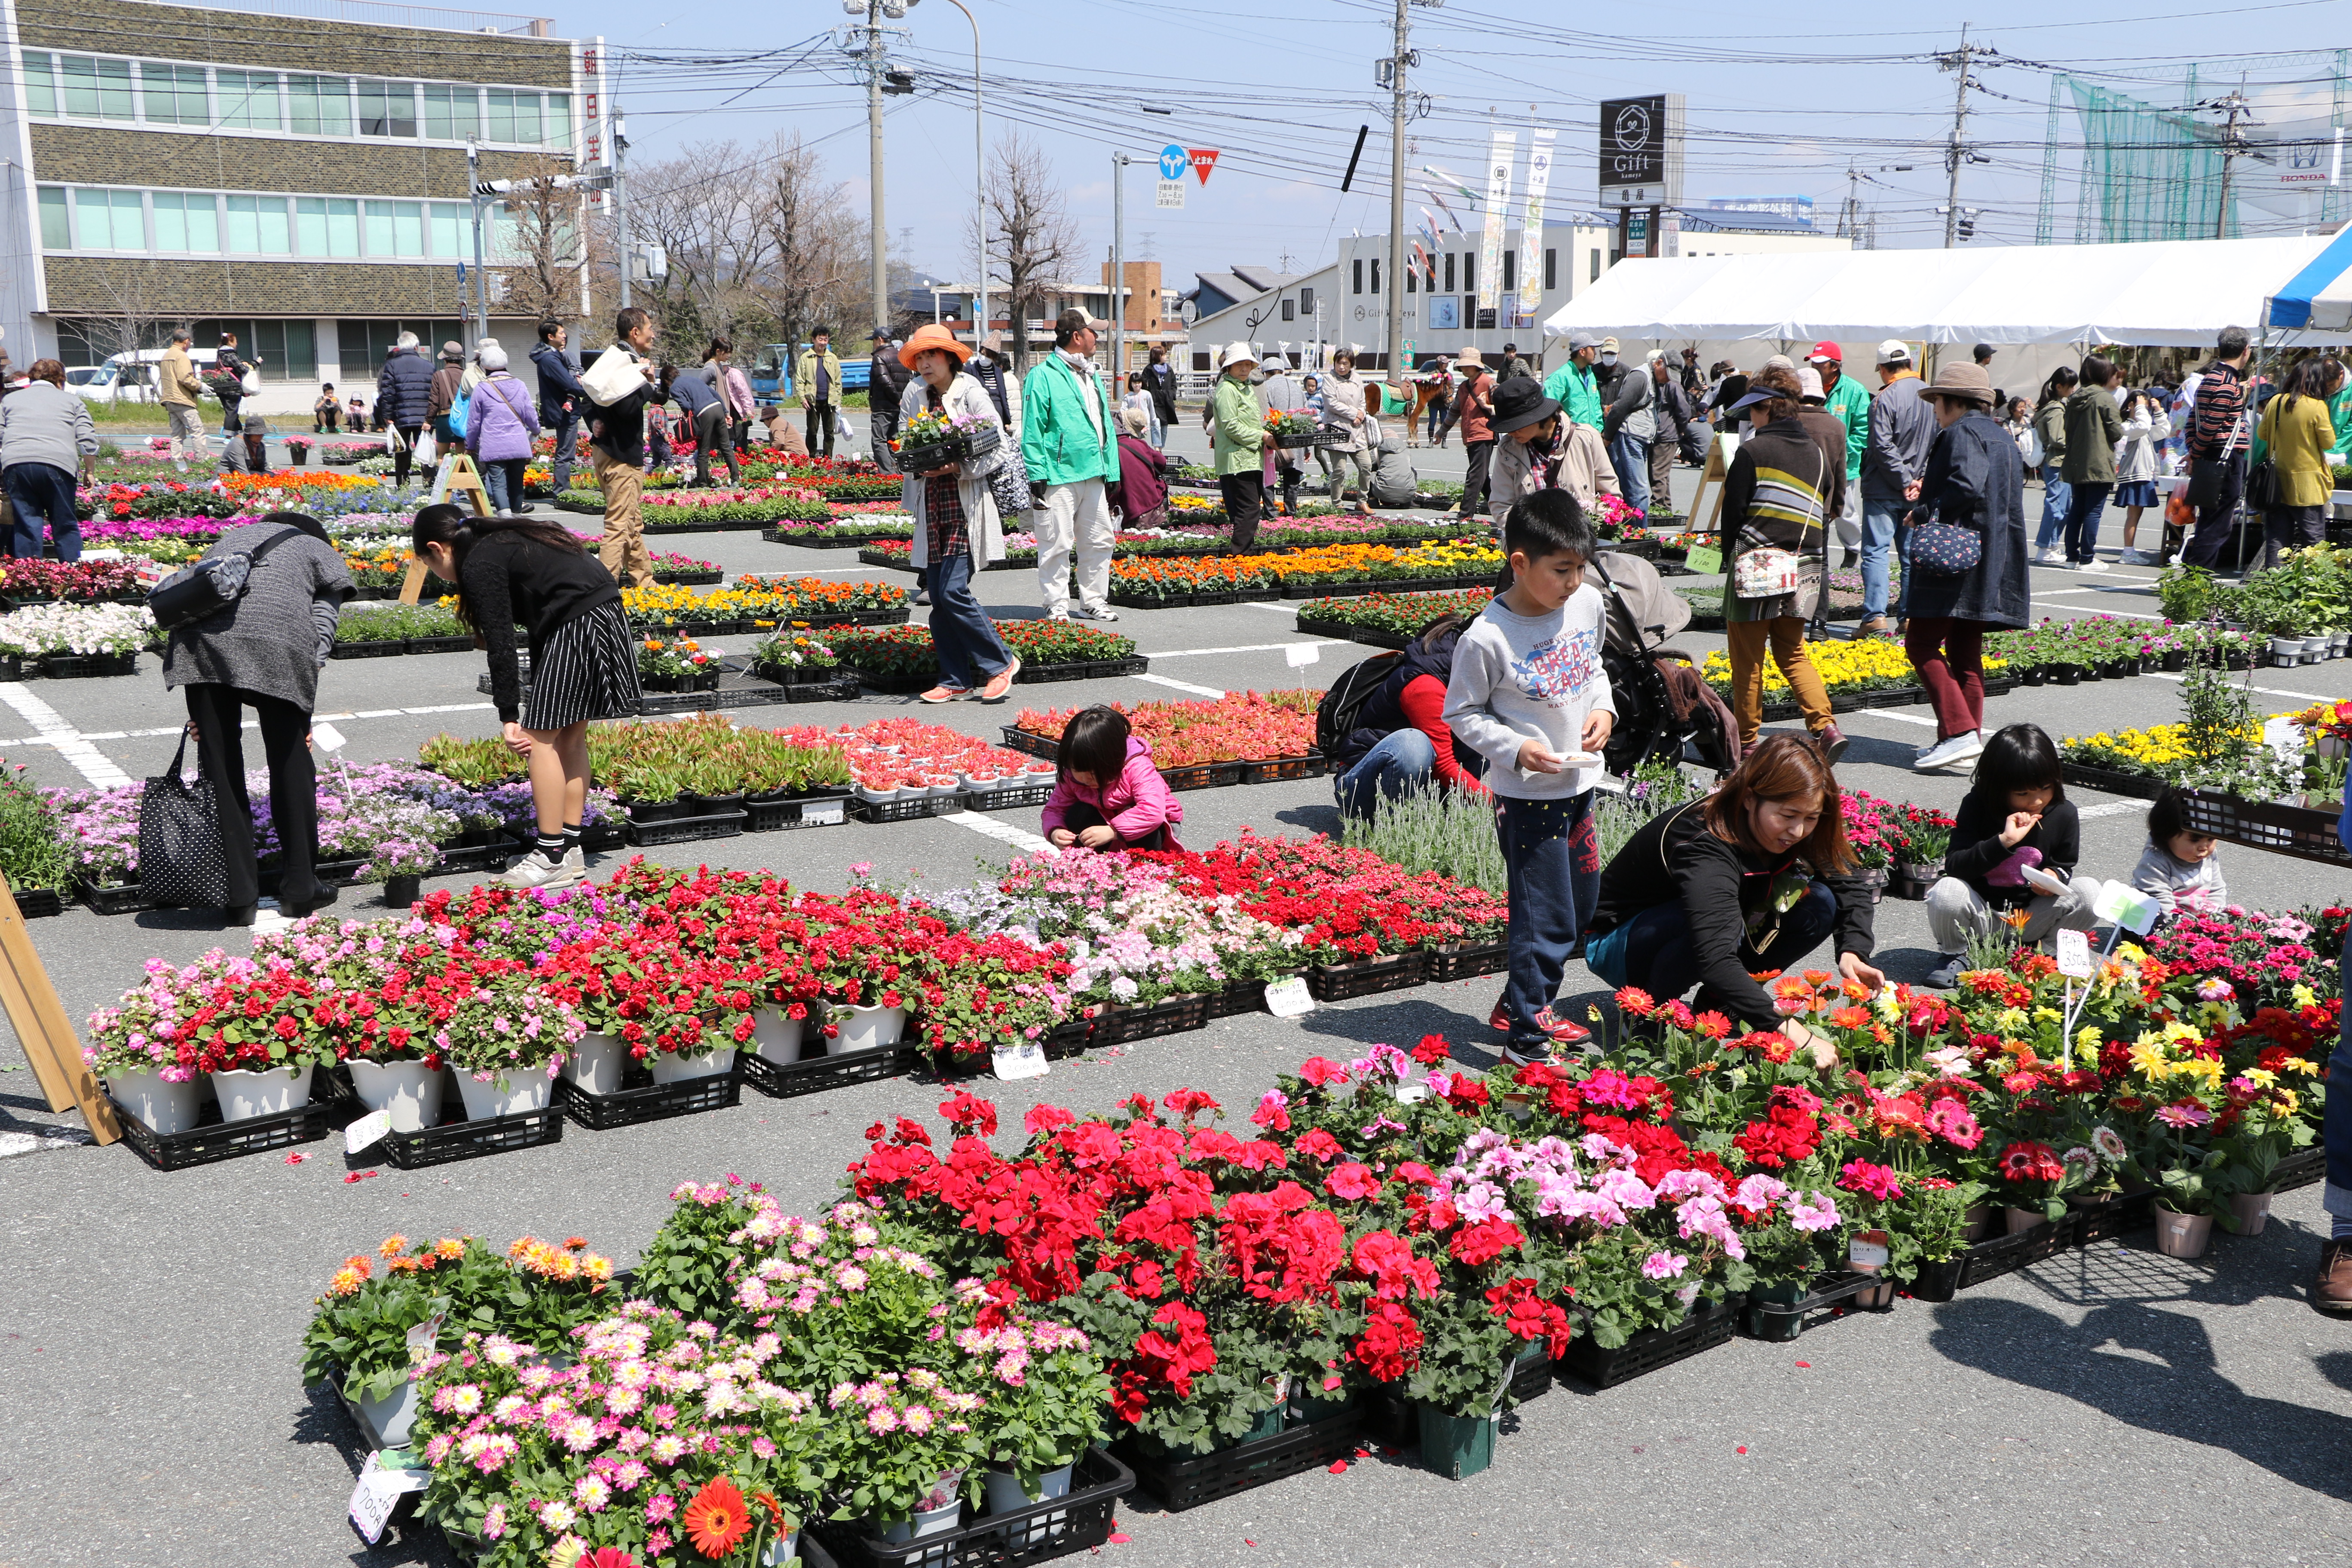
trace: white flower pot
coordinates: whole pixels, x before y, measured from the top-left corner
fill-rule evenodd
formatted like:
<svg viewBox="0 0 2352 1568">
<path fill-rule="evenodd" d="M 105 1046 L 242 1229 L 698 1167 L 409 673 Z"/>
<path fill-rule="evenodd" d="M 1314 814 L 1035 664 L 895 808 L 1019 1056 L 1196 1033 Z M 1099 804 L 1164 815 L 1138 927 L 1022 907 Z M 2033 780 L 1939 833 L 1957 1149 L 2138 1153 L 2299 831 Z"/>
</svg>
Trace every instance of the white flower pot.
<svg viewBox="0 0 2352 1568">
<path fill-rule="evenodd" d="M 212 1074 L 225 1122 L 232 1123 L 306 1107 L 310 1104 L 312 1064 L 306 1064 L 294 1073 L 280 1069 L 264 1072 L 225 1070 Z"/>
<path fill-rule="evenodd" d="M 368 1426 L 373 1428 L 382 1447 L 389 1448 L 405 1447 L 417 1408 L 417 1384 L 411 1381 L 401 1384 L 392 1394 L 379 1400 L 362 1397 L 355 1400 Z"/>
<path fill-rule="evenodd" d="M 891 1544 L 900 1544 L 955 1531 L 961 1522 L 961 1500 L 952 1500 L 941 1508 L 915 1513 L 908 1519 L 882 1526 L 879 1538 Z"/>
<path fill-rule="evenodd" d="M 202 1074 L 176 1083 L 163 1079 L 159 1071 L 119 1073 L 107 1078 L 108 1089 L 121 1107 L 156 1134 L 172 1134 L 189 1131 L 196 1125 L 201 1108 Z"/>
<path fill-rule="evenodd" d="M 1019 1511 L 1040 1502 L 1066 1496 L 1071 1487 L 1074 1466 L 1066 1465 L 1040 1476 L 1040 1490 L 1033 1496 L 1024 1490 L 1016 1473 L 991 1468 L 986 1473 L 986 1513 L 992 1515 Z M 1046 1541 L 1066 1528 L 1067 1512 L 1058 1511 L 1006 1531 L 1007 1545 L 1016 1550 Z"/>
<path fill-rule="evenodd" d="M 649 1064 L 654 1081 L 660 1085 L 721 1076 L 732 1070 L 736 1050 L 730 1047 L 697 1056 L 682 1056 L 667 1053 L 655 1054 Z"/>
<path fill-rule="evenodd" d="M 839 1006 L 834 1011 L 838 1031 L 828 1043 L 828 1054 L 848 1054 L 898 1044 L 903 1035 L 908 1016 L 908 1008 L 876 1006 Z"/>
<path fill-rule="evenodd" d="M 517 1068 L 506 1074 L 506 1087 L 501 1089 L 495 1078 L 486 1081 L 461 1071 L 456 1076 L 469 1121 L 477 1121 L 545 1110 L 551 1098 L 553 1080 L 542 1068 Z"/>
<path fill-rule="evenodd" d="M 797 1545 L 799 1528 L 785 1532 L 781 1538 L 769 1541 L 761 1547 L 759 1562 L 761 1568 L 775 1568 L 796 1561 L 798 1557 Z"/>
<path fill-rule="evenodd" d="M 563 1075 L 586 1093 L 606 1095 L 619 1091 L 629 1058 L 625 1046 L 616 1036 L 588 1032 L 576 1043 L 562 1070 Z"/>
<path fill-rule="evenodd" d="M 790 1017 L 772 1008 L 763 1007 L 755 1014 L 753 1039 L 756 1053 L 761 1059 L 779 1064 L 793 1063 L 801 1059 L 805 1020 Z"/>
<path fill-rule="evenodd" d="M 416 1132 L 437 1125 L 441 1118 L 444 1079 L 442 1071 L 420 1060 L 381 1063 L 356 1059 L 348 1063 L 356 1094 L 369 1111 L 389 1111 L 393 1132 Z"/>
</svg>

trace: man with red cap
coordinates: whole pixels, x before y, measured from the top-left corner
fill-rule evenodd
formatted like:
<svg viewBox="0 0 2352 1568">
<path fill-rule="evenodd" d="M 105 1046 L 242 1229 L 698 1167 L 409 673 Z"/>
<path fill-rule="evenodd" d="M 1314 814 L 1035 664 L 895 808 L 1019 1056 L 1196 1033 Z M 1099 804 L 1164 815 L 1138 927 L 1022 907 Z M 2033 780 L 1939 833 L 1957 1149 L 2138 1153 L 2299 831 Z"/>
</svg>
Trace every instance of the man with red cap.
<svg viewBox="0 0 2352 1568">
<path fill-rule="evenodd" d="M 1837 343 L 1826 341 L 1815 343 L 1806 361 L 1821 374 L 1827 412 L 1838 418 L 1846 434 L 1847 482 L 1843 504 L 1836 525 L 1838 537 L 1845 551 L 1843 567 L 1852 568 L 1862 536 L 1859 479 L 1864 450 L 1866 445 L 1870 395 L 1857 382 L 1843 375 L 1842 351 Z"/>
</svg>

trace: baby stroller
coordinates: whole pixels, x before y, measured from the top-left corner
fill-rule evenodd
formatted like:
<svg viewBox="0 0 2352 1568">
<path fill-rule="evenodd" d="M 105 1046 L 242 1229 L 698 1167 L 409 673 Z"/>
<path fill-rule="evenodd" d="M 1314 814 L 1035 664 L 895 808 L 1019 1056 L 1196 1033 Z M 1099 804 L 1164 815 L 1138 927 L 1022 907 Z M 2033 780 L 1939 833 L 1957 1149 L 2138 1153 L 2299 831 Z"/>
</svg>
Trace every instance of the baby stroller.
<svg viewBox="0 0 2352 1568">
<path fill-rule="evenodd" d="M 1680 762 L 1687 744 L 1720 773 L 1738 762 L 1738 743 L 1729 712 L 1707 688 L 1688 656 L 1663 646 L 1693 619 L 1689 601 L 1665 586 L 1654 563 L 1644 558 L 1604 551 L 1593 559 L 1593 574 L 1606 600 L 1603 662 L 1618 715 L 1603 753 L 1608 771 L 1627 777 L 1646 761 Z"/>
</svg>

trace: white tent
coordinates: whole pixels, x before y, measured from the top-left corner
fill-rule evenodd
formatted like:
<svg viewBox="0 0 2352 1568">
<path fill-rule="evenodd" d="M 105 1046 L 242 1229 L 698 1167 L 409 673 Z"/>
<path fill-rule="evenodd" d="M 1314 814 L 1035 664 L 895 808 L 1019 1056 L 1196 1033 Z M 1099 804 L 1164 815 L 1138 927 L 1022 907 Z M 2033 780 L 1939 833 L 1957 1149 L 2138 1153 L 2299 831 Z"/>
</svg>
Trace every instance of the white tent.
<svg viewBox="0 0 2352 1568">
<path fill-rule="evenodd" d="M 2326 236 L 2141 244 L 1868 251 L 1622 260 L 1546 321 L 1547 337 L 1590 331 L 1638 340 L 1748 340 L 1864 342 L 1892 337 L 1924 343 L 2210 345 L 2227 324 L 2260 330 L 2271 295 L 2309 268 L 2329 242 Z M 2312 335 L 2352 340 L 2352 285 L 2342 297 L 2322 297 Z"/>
</svg>

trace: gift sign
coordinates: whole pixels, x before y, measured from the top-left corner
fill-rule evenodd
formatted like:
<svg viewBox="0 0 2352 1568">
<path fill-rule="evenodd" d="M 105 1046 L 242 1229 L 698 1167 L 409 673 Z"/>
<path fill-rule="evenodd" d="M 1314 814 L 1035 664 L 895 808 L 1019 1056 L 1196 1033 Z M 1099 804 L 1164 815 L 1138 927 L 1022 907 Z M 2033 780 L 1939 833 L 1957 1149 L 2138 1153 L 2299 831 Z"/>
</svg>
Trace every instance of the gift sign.
<svg viewBox="0 0 2352 1568">
<path fill-rule="evenodd" d="M 1008 1081 L 1046 1076 L 1051 1068 L 1041 1043 L 1035 1040 L 1023 1040 L 1011 1045 L 1001 1045 L 993 1047 L 992 1053 L 992 1070 L 997 1079 Z"/>
<path fill-rule="evenodd" d="M 1295 976 L 1269 984 L 1265 987 L 1265 999 L 1268 1011 L 1278 1017 L 1298 1017 L 1313 1010 L 1315 1003 L 1303 976 Z"/>
<path fill-rule="evenodd" d="M 392 1129 L 391 1111 L 381 1110 L 368 1113 L 349 1125 L 345 1130 L 346 1152 L 350 1154 L 356 1154 L 386 1136 Z"/>
<path fill-rule="evenodd" d="M 2062 929 L 2056 934 L 2056 965 L 2061 973 L 2087 980 L 2094 974 L 2094 967 L 2088 933 L 2081 931 Z"/>
</svg>

